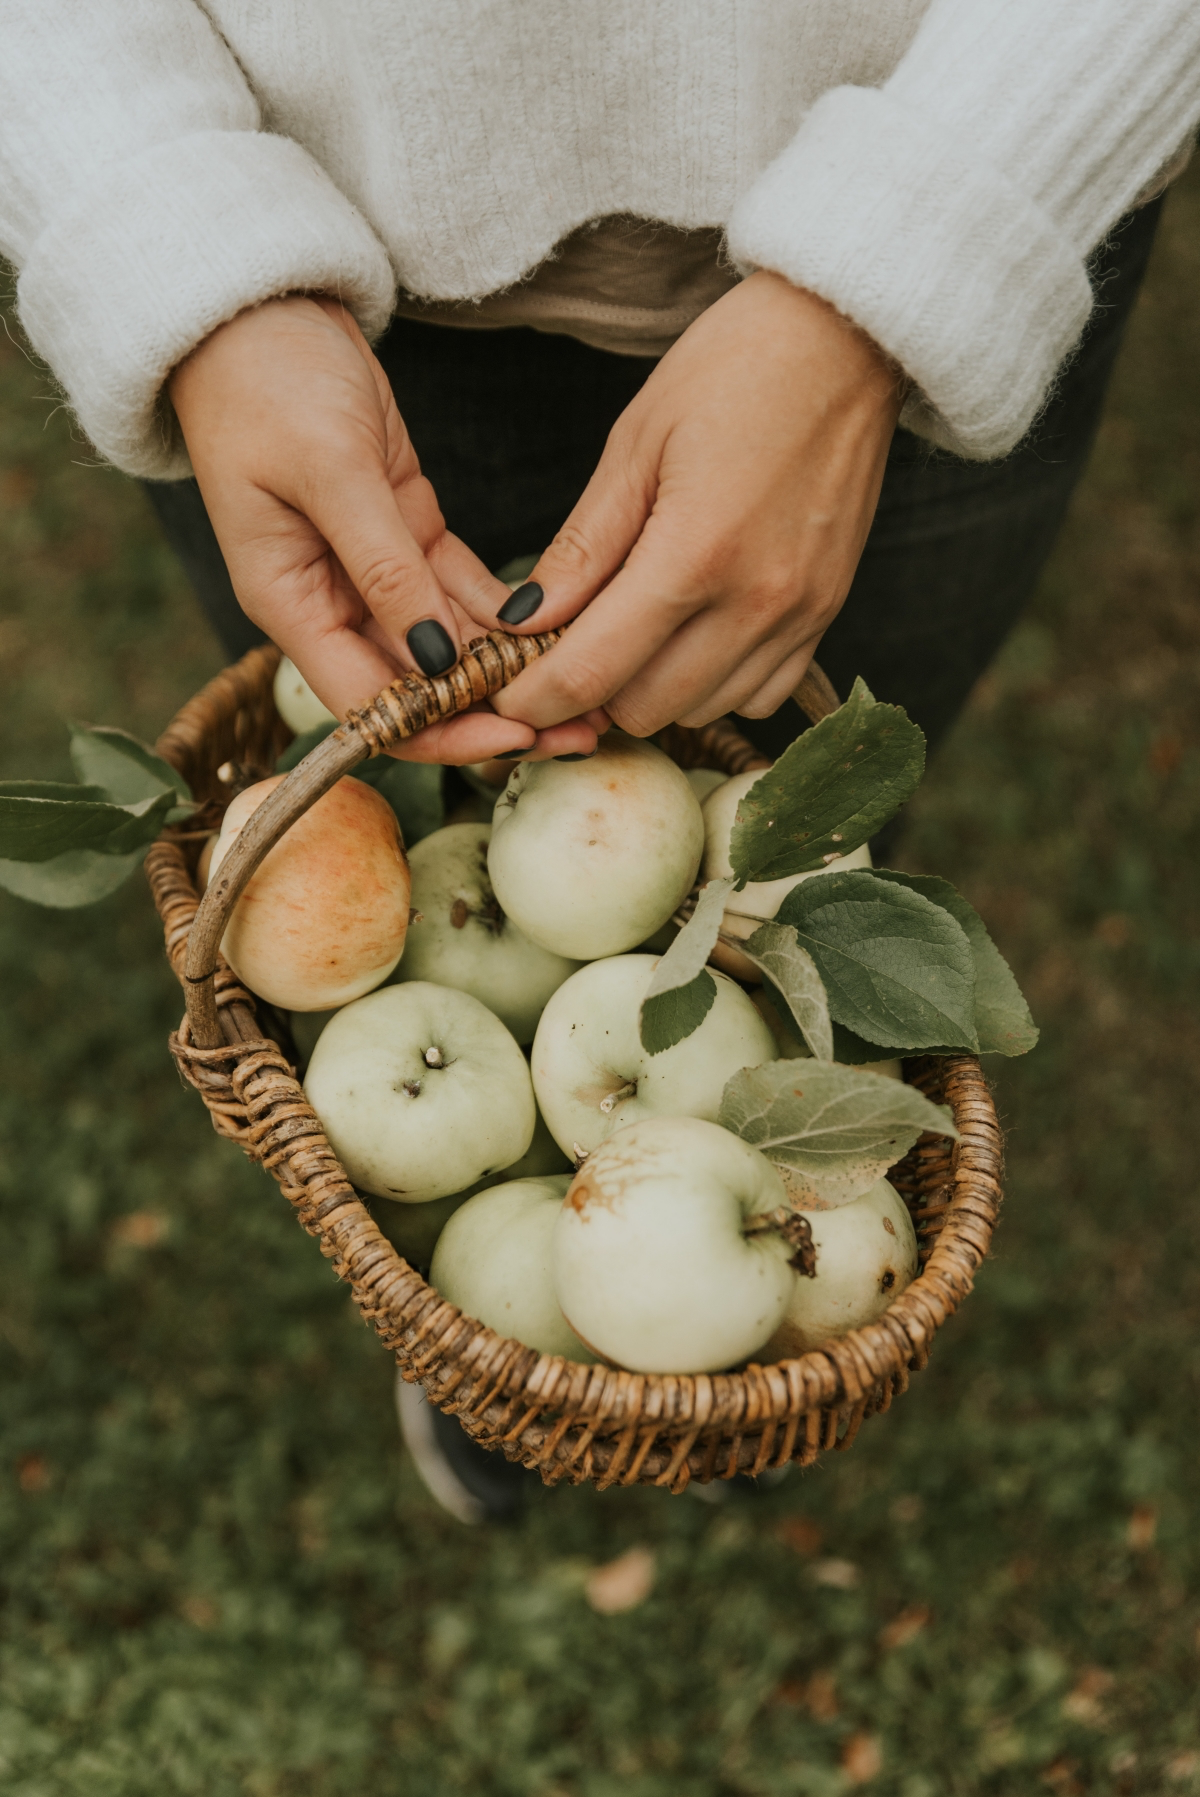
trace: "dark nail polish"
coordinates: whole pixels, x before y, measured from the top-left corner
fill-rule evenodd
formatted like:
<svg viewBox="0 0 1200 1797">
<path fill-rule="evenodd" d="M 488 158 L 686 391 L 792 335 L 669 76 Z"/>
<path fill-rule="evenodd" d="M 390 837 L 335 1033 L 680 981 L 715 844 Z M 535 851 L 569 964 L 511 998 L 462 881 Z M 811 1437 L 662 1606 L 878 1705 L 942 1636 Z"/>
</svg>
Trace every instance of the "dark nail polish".
<svg viewBox="0 0 1200 1797">
<path fill-rule="evenodd" d="M 515 625 L 524 622 L 536 612 L 543 602 L 544 596 L 543 588 L 537 583 L 530 581 L 517 588 L 497 613 L 498 621 L 508 625 Z"/>
<path fill-rule="evenodd" d="M 578 752 L 562 754 L 554 757 L 555 761 L 566 762 L 576 762 L 592 758 L 597 752 L 596 748 L 589 752 Z"/>
<path fill-rule="evenodd" d="M 520 759 L 530 753 L 530 749 L 517 749 L 517 750 L 499 753 L 492 759 L 507 760 L 515 760 Z"/>
<path fill-rule="evenodd" d="M 407 632 L 406 639 L 409 649 L 421 670 L 426 676 L 435 676 L 446 672 L 457 661 L 457 652 L 451 639 L 441 623 L 434 619 L 425 619 L 416 624 Z"/>
</svg>

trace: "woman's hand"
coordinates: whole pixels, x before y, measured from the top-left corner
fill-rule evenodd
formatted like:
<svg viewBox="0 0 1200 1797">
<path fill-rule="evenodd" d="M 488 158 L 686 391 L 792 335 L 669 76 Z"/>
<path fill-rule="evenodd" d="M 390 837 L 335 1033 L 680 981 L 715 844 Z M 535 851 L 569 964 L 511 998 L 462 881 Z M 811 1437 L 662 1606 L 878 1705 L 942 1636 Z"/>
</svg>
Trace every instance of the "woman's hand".
<svg viewBox="0 0 1200 1797">
<path fill-rule="evenodd" d="M 425 480 L 383 372 L 351 316 L 332 300 L 289 296 L 248 310 L 214 332 L 171 375 L 169 390 L 203 496 L 242 608 L 291 657 L 322 700 L 339 716 L 370 699 L 404 669 L 440 674 L 455 663 L 463 640 L 492 625 L 509 591 L 445 526 L 431 485 Z M 591 751 L 607 720 L 557 718 L 545 732 L 481 706 L 422 732 L 399 752 L 410 759 L 462 763 L 518 751 L 538 756 Z"/>
<path fill-rule="evenodd" d="M 899 374 L 870 340 L 825 303 L 770 272 L 758 272 L 703 313 L 668 352 L 614 427 L 596 472 L 572 514 L 530 576 L 546 594 L 528 629 L 545 630 L 576 618 L 565 639 L 498 696 L 495 708 L 541 729 L 601 705 L 621 727 L 643 737 L 674 720 L 697 725 L 729 711 L 768 716 L 795 690 L 825 629 L 845 599 L 870 525 L 903 395 Z"/>
</svg>

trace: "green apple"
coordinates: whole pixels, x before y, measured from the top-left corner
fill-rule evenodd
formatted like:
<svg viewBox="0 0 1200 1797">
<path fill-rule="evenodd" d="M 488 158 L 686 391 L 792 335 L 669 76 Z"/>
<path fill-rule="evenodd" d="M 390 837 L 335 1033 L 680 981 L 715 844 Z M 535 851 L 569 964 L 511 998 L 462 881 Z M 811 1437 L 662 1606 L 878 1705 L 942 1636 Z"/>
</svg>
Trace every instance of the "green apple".
<svg viewBox="0 0 1200 1797">
<path fill-rule="evenodd" d="M 620 954 L 645 940 L 669 918 L 694 883 L 705 839 L 700 806 L 684 773 L 654 745 L 611 730 L 601 738 L 596 754 L 580 762 L 521 762 L 495 805 L 487 865 L 502 910 L 528 938 L 559 955 L 584 961 Z"/>
<path fill-rule="evenodd" d="M 537 1100 L 552 1134 L 565 1153 L 589 1152 L 622 1126 L 654 1115 L 683 1115 L 716 1120 L 725 1085 L 735 1072 L 777 1058 L 772 1032 L 737 983 L 711 968 L 717 996 L 702 1023 L 688 1038 L 653 1056 L 641 1044 L 638 1013 L 658 960 L 653 955 L 633 954 L 592 962 L 566 980 L 546 1005 L 533 1043 L 531 1066 Z"/>
<path fill-rule="evenodd" d="M 797 1277 L 787 1314 L 763 1351 L 763 1360 L 774 1361 L 796 1357 L 827 1340 L 877 1320 L 916 1276 L 919 1269 L 917 1237 L 907 1207 L 887 1179 L 881 1179 L 856 1201 L 830 1209 L 806 1209 L 816 1253 L 816 1277 Z"/>
<path fill-rule="evenodd" d="M 425 980 L 469 992 L 494 1012 L 522 1045 L 531 1041 L 548 997 L 581 965 L 535 944 L 518 929 L 499 906 L 488 875 L 487 859 L 491 830 L 489 825 L 455 824 L 440 829 L 418 843 L 409 854 L 412 879 L 411 904 L 416 913 L 392 981 Z"/>
<path fill-rule="evenodd" d="M 732 892 L 726 902 L 726 926 L 730 934 L 751 935 L 757 921 L 774 919 L 787 893 L 800 883 L 825 873 L 850 871 L 872 866 L 869 847 L 865 844 L 850 853 L 839 857 L 826 867 L 768 882 L 750 882 L 741 892 Z M 715 878 L 729 878 L 733 872 L 729 854 L 731 833 L 740 801 L 765 771 L 760 769 L 732 777 L 713 790 L 703 802 L 705 845 L 701 876 L 702 883 Z M 731 921 L 739 917 L 757 920 L 750 927 L 740 929 Z"/>
<path fill-rule="evenodd" d="M 419 1204 L 382 1203 L 374 1207 L 374 1219 L 396 1249 L 412 1265 L 421 1270 L 427 1270 L 441 1232 L 452 1215 L 478 1193 L 505 1182 L 538 1178 L 571 1173 L 571 1163 L 555 1143 L 539 1113 L 536 1118 L 534 1136 L 527 1152 L 510 1167 L 493 1173 L 462 1191 L 443 1198 Z"/>
<path fill-rule="evenodd" d="M 685 770 L 687 780 L 701 805 L 712 791 L 726 782 L 728 776 L 719 770 L 703 767 L 698 767 Z"/>
<path fill-rule="evenodd" d="M 531 1146 L 536 1114 L 528 1067 L 517 1043 L 491 1011 L 468 994 L 422 981 L 382 989 L 340 1009 L 321 1032 L 309 1064 L 304 1090 L 351 1182 L 366 1192 L 413 1205 L 455 1193 L 518 1160 Z"/>
<path fill-rule="evenodd" d="M 306 680 L 289 658 L 283 657 L 274 678 L 273 694 L 277 712 L 297 735 L 302 735 L 326 723 L 333 724 L 338 721 L 333 713 L 319 700 Z"/>
<path fill-rule="evenodd" d="M 448 1221 L 439 1239 L 430 1271 L 430 1281 L 448 1301 L 505 1337 L 513 1337 L 538 1352 L 589 1363 L 594 1358 L 565 1321 L 556 1297 L 551 1273 L 551 1246 L 554 1228 L 571 1175 L 509 1181 L 491 1187 L 468 1200 Z"/>
<path fill-rule="evenodd" d="M 760 987 L 749 993 L 751 1001 L 770 1029 L 776 1045 L 776 1058 L 786 1059 L 811 1058 L 811 1051 L 796 1031 L 790 1016 L 784 1018 L 765 990 Z M 902 1062 L 896 1058 L 862 1063 L 844 1063 L 860 1071 L 870 1072 L 898 1080 L 903 1080 Z"/>
<path fill-rule="evenodd" d="M 554 1285 L 569 1326 L 599 1355 L 631 1370 L 650 1373 L 697 1373 L 727 1368 L 757 1353 L 786 1316 L 797 1277 L 789 1263 L 791 1250 L 775 1231 L 746 1227 L 787 1203 L 779 1175 L 763 1155 L 720 1126 L 688 1117 L 653 1117 L 619 1130 L 591 1154 L 573 1180 L 556 1222 L 553 1243 Z"/>
</svg>

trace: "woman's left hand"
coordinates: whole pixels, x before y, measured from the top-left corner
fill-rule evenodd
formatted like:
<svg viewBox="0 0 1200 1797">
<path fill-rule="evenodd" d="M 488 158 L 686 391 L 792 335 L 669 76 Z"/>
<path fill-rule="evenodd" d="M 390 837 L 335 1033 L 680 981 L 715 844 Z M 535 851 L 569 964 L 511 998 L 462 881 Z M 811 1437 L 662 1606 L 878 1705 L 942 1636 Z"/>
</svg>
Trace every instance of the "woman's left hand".
<svg viewBox="0 0 1200 1797">
<path fill-rule="evenodd" d="M 518 630 L 543 631 L 576 618 L 565 639 L 495 699 L 496 711 L 541 729 L 603 706 L 617 724 L 642 737 L 673 721 L 696 725 L 733 710 L 752 717 L 769 715 L 795 690 L 825 629 L 845 600 L 870 525 L 903 395 L 901 376 L 873 342 L 824 302 L 771 273 L 760 270 L 702 314 L 669 351 L 615 425 L 595 474 L 574 510 L 529 577 L 545 590 L 542 605 Z"/>
</svg>

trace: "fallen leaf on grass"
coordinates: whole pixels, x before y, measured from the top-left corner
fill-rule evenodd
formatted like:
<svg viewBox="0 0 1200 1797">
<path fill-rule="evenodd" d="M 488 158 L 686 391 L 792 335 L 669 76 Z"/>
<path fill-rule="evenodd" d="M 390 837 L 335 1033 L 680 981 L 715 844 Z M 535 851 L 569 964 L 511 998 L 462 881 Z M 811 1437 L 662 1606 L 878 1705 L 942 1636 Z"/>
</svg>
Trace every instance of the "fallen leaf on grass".
<svg viewBox="0 0 1200 1797">
<path fill-rule="evenodd" d="M 806 1557 L 816 1553 L 822 1543 L 823 1533 L 819 1525 L 809 1517 L 798 1515 L 783 1519 L 775 1530 L 779 1538 L 790 1548 Z"/>
<path fill-rule="evenodd" d="M 168 1235 L 169 1221 L 163 1214 L 149 1211 L 138 1211 L 116 1218 L 111 1229 L 111 1237 L 114 1242 L 123 1246 L 145 1249 L 159 1245 Z"/>
<path fill-rule="evenodd" d="M 865 1784 L 877 1777 L 882 1770 L 883 1760 L 881 1745 L 877 1737 L 863 1733 L 850 1736 L 843 1748 L 841 1758 L 841 1767 L 851 1784 Z"/>
<path fill-rule="evenodd" d="M 1148 1504 L 1139 1504 L 1133 1510 L 1128 1521 L 1126 1535 L 1128 1546 L 1135 1551 L 1145 1551 L 1152 1547 L 1155 1541 L 1158 1516 L 1156 1508 Z"/>
<path fill-rule="evenodd" d="M 902 1647 L 912 1640 L 925 1628 L 931 1617 L 929 1606 L 917 1605 L 905 1609 L 880 1630 L 878 1641 L 883 1652 L 889 1652 Z"/>
<path fill-rule="evenodd" d="M 202 1595 L 192 1595 L 184 1598 L 180 1606 L 181 1612 L 185 1619 L 197 1628 L 206 1630 L 214 1626 L 218 1619 L 218 1609 L 212 1599 Z"/>
<path fill-rule="evenodd" d="M 827 1558 L 815 1562 L 811 1569 L 812 1578 L 817 1584 L 836 1589 L 847 1590 L 855 1588 L 859 1584 L 860 1574 L 859 1569 L 853 1562 L 839 1558 Z"/>
<path fill-rule="evenodd" d="M 655 1561 L 653 1553 L 645 1548 L 635 1546 L 611 1561 L 597 1567 L 588 1575 L 584 1588 L 587 1601 L 594 1611 L 605 1615 L 619 1613 L 633 1609 L 645 1601 L 653 1587 L 655 1576 Z"/>
<path fill-rule="evenodd" d="M 1041 1781 L 1062 1797 L 1082 1797 L 1084 1788 L 1076 1776 L 1077 1762 L 1066 1759 L 1058 1759 L 1041 1773 Z"/>
<path fill-rule="evenodd" d="M 50 1468 L 43 1456 L 36 1453 L 30 1453 L 20 1457 L 17 1462 L 17 1481 L 21 1491 L 27 1493 L 39 1493 L 47 1489 L 51 1482 Z"/>
<path fill-rule="evenodd" d="M 1174 1782 L 1182 1782 L 1195 1776 L 1200 1770 L 1200 1751 L 1186 1751 L 1174 1755 L 1167 1763 L 1165 1769 L 1167 1778 Z"/>
<path fill-rule="evenodd" d="M 1061 1705 L 1064 1716 L 1087 1726 L 1102 1727 L 1105 1721 L 1105 1716 L 1099 1700 L 1112 1686 L 1114 1682 L 1113 1675 L 1102 1667 L 1092 1666 L 1083 1669 L 1071 1691 L 1064 1698 Z"/>
<path fill-rule="evenodd" d="M 807 1678 L 794 1677 L 783 1680 L 773 1693 L 772 1702 L 790 1707 L 807 1709 L 815 1720 L 825 1722 L 834 1720 L 839 1713 L 835 1678 L 831 1673 L 817 1671 Z"/>
</svg>

